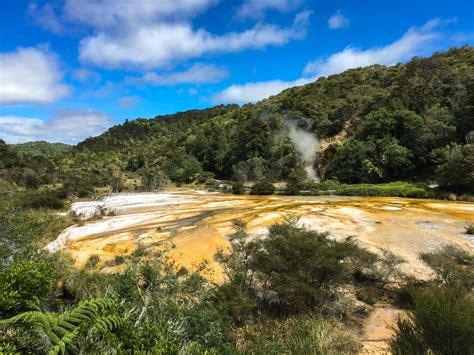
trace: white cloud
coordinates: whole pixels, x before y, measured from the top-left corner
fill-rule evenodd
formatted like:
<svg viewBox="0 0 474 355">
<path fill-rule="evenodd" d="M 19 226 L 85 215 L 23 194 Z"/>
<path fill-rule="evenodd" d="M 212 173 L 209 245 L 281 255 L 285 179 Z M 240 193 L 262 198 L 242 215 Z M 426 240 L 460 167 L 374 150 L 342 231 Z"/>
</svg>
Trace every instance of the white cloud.
<svg viewBox="0 0 474 355">
<path fill-rule="evenodd" d="M 258 19 L 263 17 L 268 10 L 273 10 L 281 12 L 285 12 L 290 11 L 298 7 L 302 2 L 302 0 L 245 0 L 241 6 L 237 8 L 236 16 L 239 18 L 247 18 Z"/>
<path fill-rule="evenodd" d="M 64 4 L 60 7 L 53 3 L 47 3 L 42 6 L 33 3 L 29 5 L 28 12 L 38 25 L 55 33 L 63 33 L 71 29 L 71 24 L 85 25 L 95 30 L 104 29 L 116 29 L 126 27 L 131 27 L 157 20 L 172 20 L 183 19 L 193 17 L 204 11 L 217 2 L 217 0 L 107 0 L 65 0 Z"/>
<path fill-rule="evenodd" d="M 35 3 L 30 3 L 27 8 L 27 13 L 31 18 L 34 21 L 42 28 L 56 34 L 62 34 L 66 32 L 66 28 L 63 23 L 63 22 L 58 14 L 59 10 L 56 6 L 50 3 L 47 3 L 42 6 L 39 6 Z"/>
<path fill-rule="evenodd" d="M 139 22 L 142 23 L 155 20 L 161 20 L 194 17 L 217 2 L 216 0 L 128 0 L 66 0 L 64 7 L 64 11 L 65 15 L 69 20 L 86 24 L 96 29 L 102 28 L 115 27 L 118 25 L 135 25 Z"/>
<path fill-rule="evenodd" d="M 260 100 L 276 94 L 287 88 L 300 85 L 303 85 L 311 81 L 311 79 L 302 78 L 294 81 L 287 81 L 275 80 L 259 82 L 252 82 L 241 85 L 235 84 L 225 89 L 211 99 L 215 103 L 219 103 L 226 102 L 242 104 L 252 102 L 256 102 Z"/>
<path fill-rule="evenodd" d="M 347 28 L 349 25 L 349 20 L 338 11 L 337 13 L 332 16 L 328 19 L 328 26 L 330 29 L 334 29 Z"/>
<path fill-rule="evenodd" d="M 159 86 L 170 86 L 180 84 L 196 84 L 215 83 L 221 81 L 229 76 L 229 72 L 212 64 L 207 64 L 197 63 L 192 65 L 189 69 L 181 72 L 176 72 L 164 74 L 158 74 L 154 72 L 147 72 L 142 77 L 136 78 L 127 78 L 125 82 L 135 84 L 148 83 Z"/>
<path fill-rule="evenodd" d="M 301 85 L 314 81 L 319 77 L 340 73 L 348 69 L 378 64 L 387 65 L 394 65 L 408 60 L 415 56 L 427 54 L 431 54 L 435 48 L 435 41 L 443 37 L 442 33 L 434 29 L 448 22 L 435 19 L 428 22 L 420 28 L 412 27 L 399 39 L 388 45 L 381 47 L 375 47 L 364 50 L 352 47 L 347 47 L 342 51 L 334 54 L 325 59 L 309 62 L 304 69 L 302 78 L 294 81 L 285 81 L 277 80 L 231 85 L 213 97 L 212 101 L 216 103 L 229 102 L 239 103 L 256 102 L 275 94 L 289 87 Z"/>
<path fill-rule="evenodd" d="M 343 51 L 333 54 L 326 59 L 313 61 L 307 64 L 304 70 L 305 75 L 326 76 L 339 73 L 351 68 L 363 67 L 375 64 L 390 65 L 394 65 L 400 62 L 406 61 L 417 55 L 420 55 L 431 49 L 432 43 L 443 35 L 439 32 L 433 30 L 442 23 L 439 19 L 435 19 L 428 22 L 420 28 L 411 27 L 400 39 L 388 45 L 381 47 L 375 47 L 364 50 L 353 47 L 346 47 Z"/>
<path fill-rule="evenodd" d="M 18 48 L 16 51 L 0 53 L 0 104 L 33 103 L 45 103 L 54 101 L 70 92 L 70 88 L 62 83 L 62 74 L 56 56 L 48 51 L 35 48 Z"/>
<path fill-rule="evenodd" d="M 9 116 L 0 116 L 0 138 L 9 143 L 18 143 L 39 140 L 43 140 L 53 142 L 76 143 L 88 137 L 95 136 L 101 133 L 114 124 L 114 121 L 107 115 L 103 113 L 91 110 L 77 110 L 67 109 L 58 111 L 56 115 L 47 120 L 43 120 L 36 118 Z"/>
<path fill-rule="evenodd" d="M 136 106 L 142 99 L 140 97 L 131 95 L 132 96 L 126 96 L 119 98 L 117 102 L 118 102 L 119 106 L 123 107 L 124 108 L 132 108 Z"/>
<path fill-rule="evenodd" d="M 305 11 L 297 15 L 292 26 L 288 28 L 282 28 L 275 25 L 265 24 L 259 24 L 248 30 L 241 32 L 233 32 L 220 35 L 215 35 L 203 29 L 194 30 L 190 24 L 184 23 L 162 23 L 139 27 L 134 30 L 119 35 L 107 32 L 99 32 L 92 36 L 84 38 L 80 43 L 79 53 L 81 61 L 108 68 L 131 67 L 165 68 L 179 61 L 202 56 L 207 53 L 220 53 L 241 51 L 247 49 L 260 49 L 270 45 L 278 46 L 283 45 L 293 39 L 302 39 L 305 35 L 311 12 Z"/>
<path fill-rule="evenodd" d="M 197 94 L 198 93 L 197 89 L 193 88 L 189 88 L 188 91 L 189 94 L 193 96 Z"/>
</svg>

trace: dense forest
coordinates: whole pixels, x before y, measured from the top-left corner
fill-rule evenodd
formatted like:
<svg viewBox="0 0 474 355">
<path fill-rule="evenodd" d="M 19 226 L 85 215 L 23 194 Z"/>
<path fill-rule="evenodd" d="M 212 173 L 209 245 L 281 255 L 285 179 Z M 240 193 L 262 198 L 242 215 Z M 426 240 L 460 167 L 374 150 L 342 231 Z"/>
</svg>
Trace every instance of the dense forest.
<svg viewBox="0 0 474 355">
<path fill-rule="evenodd" d="M 474 258 L 470 252 L 450 244 L 418 255 L 432 276 L 420 281 L 401 272 L 405 260 L 385 248 L 374 252 L 362 247 L 354 237 L 336 239 L 328 232 L 309 230 L 299 225 L 295 217 L 270 226 L 267 238 L 249 238 L 244 221 L 234 220 L 229 250 L 218 250 L 214 257 L 224 271 L 226 280 L 218 285 L 205 277 L 209 265 L 203 263 L 195 273 L 177 265 L 168 256 L 166 251 L 152 255 L 139 246 L 126 260 L 120 255 L 110 262 L 124 266 L 123 273 L 107 274 L 94 270 L 98 261 L 91 256 L 84 269 L 75 268 L 67 255 L 45 251 L 44 246 L 68 226 L 85 222 L 65 212 L 67 204 L 75 198 L 125 190 L 160 190 L 168 184 L 198 184 L 214 189 L 218 180 L 230 180 L 232 193 L 271 194 L 275 192 L 293 194 L 396 195 L 418 197 L 472 196 L 474 184 L 474 48 L 467 46 L 390 67 L 377 65 L 348 71 L 293 88 L 255 104 L 219 106 L 145 119 L 133 119 L 74 146 L 41 142 L 9 145 L 0 140 L 0 353 L 96 354 L 111 353 L 190 354 L 322 354 L 357 353 L 361 348 L 357 334 L 372 305 L 377 303 L 390 304 L 404 310 L 405 317 L 399 318 L 389 348 L 395 354 L 474 354 Z M 295 139 L 295 134 L 312 137 L 306 147 Z M 312 168 L 320 181 L 311 179 Z M 283 189 L 273 183 L 285 181 Z M 472 224 L 465 231 L 474 235 Z M 315 150 L 306 155 L 304 147 Z"/>
<path fill-rule="evenodd" d="M 256 104 L 218 106 L 208 109 L 189 111 L 147 119 L 135 119 L 113 127 L 100 136 L 88 139 L 71 148 L 59 144 L 50 148 L 35 144 L 12 146 L 7 154 L 3 144 L 0 171 L 2 180 L 25 186 L 41 183 L 64 183 L 67 191 L 83 195 L 95 187 L 112 186 L 114 190 L 158 188 L 170 180 L 176 184 L 199 183 L 220 179 L 239 181 L 293 181 L 291 192 L 303 190 L 308 177 L 303 166 L 311 164 L 319 178 L 341 184 L 404 182 L 438 184 L 442 190 L 460 193 L 473 193 L 474 182 L 474 48 L 467 46 L 436 54 L 429 58 L 415 58 L 407 63 L 389 67 L 377 65 L 347 71 L 341 74 L 320 78 L 313 83 L 288 89 Z M 316 150 L 314 158 L 308 161 L 290 133 L 292 128 L 314 136 L 319 145 L 305 148 Z M 12 158 L 12 154 L 20 154 L 20 159 Z"/>
</svg>

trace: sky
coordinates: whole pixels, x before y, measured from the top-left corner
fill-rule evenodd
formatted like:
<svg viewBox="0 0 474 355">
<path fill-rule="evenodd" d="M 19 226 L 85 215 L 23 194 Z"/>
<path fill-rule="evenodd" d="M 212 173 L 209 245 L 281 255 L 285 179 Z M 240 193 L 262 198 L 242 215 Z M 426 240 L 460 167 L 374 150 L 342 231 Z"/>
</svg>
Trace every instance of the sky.
<svg viewBox="0 0 474 355">
<path fill-rule="evenodd" d="M 408 61 L 414 56 L 428 56 L 437 51 L 474 43 L 474 0 L 132 0 L 0 0 L 0 138 L 9 143 L 42 140 L 74 144 L 88 137 L 97 135 L 126 119 L 145 118 L 197 108 L 206 108 L 219 104 L 256 102 L 291 86 L 300 85 L 353 68 L 375 64 L 392 65 Z"/>
</svg>

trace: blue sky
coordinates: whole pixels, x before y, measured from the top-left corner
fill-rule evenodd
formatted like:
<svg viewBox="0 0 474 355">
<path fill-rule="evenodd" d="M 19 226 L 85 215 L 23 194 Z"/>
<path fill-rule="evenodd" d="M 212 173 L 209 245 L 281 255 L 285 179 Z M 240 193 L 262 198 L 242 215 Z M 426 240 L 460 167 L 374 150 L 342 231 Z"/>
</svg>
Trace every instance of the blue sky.
<svg viewBox="0 0 474 355">
<path fill-rule="evenodd" d="M 99 134 L 114 124 L 138 117 L 150 118 L 157 115 L 233 102 L 240 104 L 257 101 L 291 86 L 305 84 L 319 77 L 338 73 L 350 68 L 375 64 L 393 65 L 405 61 L 416 55 L 426 56 L 451 47 L 474 43 L 474 1 L 468 0 L 237 0 L 53 0 L 47 1 L 0 0 L 0 138 L 10 143 L 39 140 L 75 143 L 87 137 Z"/>
</svg>

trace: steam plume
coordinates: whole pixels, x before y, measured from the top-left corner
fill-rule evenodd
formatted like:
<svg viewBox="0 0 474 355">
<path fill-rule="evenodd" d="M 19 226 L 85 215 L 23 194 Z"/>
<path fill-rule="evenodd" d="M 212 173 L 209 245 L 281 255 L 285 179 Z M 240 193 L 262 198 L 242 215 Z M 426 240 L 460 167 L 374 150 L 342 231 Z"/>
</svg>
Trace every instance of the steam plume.
<svg viewBox="0 0 474 355">
<path fill-rule="evenodd" d="M 317 151 L 319 148 L 319 140 L 313 135 L 305 131 L 300 128 L 293 122 L 288 122 L 289 132 L 289 136 L 293 143 L 296 149 L 300 154 L 303 161 L 304 167 L 307 173 L 309 178 L 313 180 L 319 180 L 314 167 L 317 157 Z"/>
</svg>

